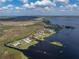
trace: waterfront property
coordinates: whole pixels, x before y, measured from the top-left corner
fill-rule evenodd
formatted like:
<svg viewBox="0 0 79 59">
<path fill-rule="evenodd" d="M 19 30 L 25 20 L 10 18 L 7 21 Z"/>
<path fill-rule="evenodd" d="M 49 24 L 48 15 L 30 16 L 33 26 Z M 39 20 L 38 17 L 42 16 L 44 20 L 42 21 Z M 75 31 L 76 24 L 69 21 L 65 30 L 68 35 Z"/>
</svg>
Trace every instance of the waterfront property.
<svg viewBox="0 0 79 59">
<path fill-rule="evenodd" d="M 7 45 L 12 46 L 17 48 L 21 47 L 19 48 L 25 48 L 35 44 L 40 41 L 43 41 L 44 39 L 44 38 L 56 33 L 54 30 L 46 29 L 42 30 L 39 30 L 35 32 L 33 32 L 25 37 L 25 38 L 22 39 L 9 44 Z"/>
</svg>

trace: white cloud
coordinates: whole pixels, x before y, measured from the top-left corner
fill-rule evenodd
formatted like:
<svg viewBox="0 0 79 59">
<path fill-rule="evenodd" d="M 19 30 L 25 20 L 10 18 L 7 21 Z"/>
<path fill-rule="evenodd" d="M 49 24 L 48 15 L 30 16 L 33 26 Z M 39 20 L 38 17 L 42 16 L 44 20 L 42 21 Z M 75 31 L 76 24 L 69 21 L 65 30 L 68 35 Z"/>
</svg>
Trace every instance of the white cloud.
<svg viewBox="0 0 79 59">
<path fill-rule="evenodd" d="M 73 4 L 73 7 L 78 7 L 78 5 L 77 4 Z"/>
<path fill-rule="evenodd" d="M 0 0 L 0 3 L 4 3 L 8 1 L 11 2 L 14 0 Z"/>
<path fill-rule="evenodd" d="M 17 6 L 14 8 L 15 12 L 19 12 L 23 9 L 22 8 Z"/>
<path fill-rule="evenodd" d="M 2 7 L 2 9 L 7 9 L 7 7 Z"/>
<path fill-rule="evenodd" d="M 70 1 L 68 0 L 58 0 L 56 1 L 67 3 Z"/>
<path fill-rule="evenodd" d="M 23 3 L 28 3 L 28 0 L 19 0 Z"/>
<path fill-rule="evenodd" d="M 9 8 L 11 8 L 15 7 L 11 4 L 10 4 L 5 7 Z"/>
<path fill-rule="evenodd" d="M 0 0 L 0 3 L 8 1 L 6 0 Z"/>
<path fill-rule="evenodd" d="M 24 4 L 23 7 L 29 7 L 31 5 L 27 4 Z"/>
<path fill-rule="evenodd" d="M 23 5 L 21 7 L 12 5 L 13 4 L 9 4 L 6 6 L 2 6 L 4 7 L 0 8 L 0 10 L 5 10 L 12 11 L 10 10 L 14 11 L 12 10 L 16 11 L 27 10 L 29 10 L 39 11 L 42 12 L 40 11 L 47 12 L 54 10 L 59 10 L 61 11 L 72 10 L 70 11 L 77 10 L 75 9 L 79 6 L 76 4 L 71 4 L 73 5 L 69 4 L 66 4 L 66 6 L 60 6 L 60 8 L 58 8 L 56 7 L 56 3 L 55 3 L 50 0 L 41 0 L 34 2 L 30 2 L 30 3 L 29 5 L 28 0 L 19 0 L 22 1 Z M 66 3 L 68 3 L 69 0 L 54 0 L 57 2 L 58 1 Z M 12 0 L 7 0 L 7 1 L 14 1 Z M 5 2 L 6 2 L 6 0 L 4 0 L 2 1 Z M 1 3 L 2 0 L 1 0 L 0 0 Z M 28 8 L 29 8 L 30 9 L 28 9 Z M 58 9 L 56 9 L 56 8 L 57 8 Z"/>
<path fill-rule="evenodd" d="M 15 8 L 16 10 L 20 10 L 22 8 L 17 6 Z"/>
<path fill-rule="evenodd" d="M 33 8 L 34 4 L 34 3 L 31 2 L 29 5 L 28 0 L 19 0 L 23 3 L 22 7 L 25 8 Z"/>
<path fill-rule="evenodd" d="M 14 0 L 6 0 L 12 2 Z"/>
<path fill-rule="evenodd" d="M 78 5 L 76 4 L 71 4 L 73 5 L 70 4 L 65 7 L 72 11 L 75 10 L 79 9 L 78 8 Z"/>
<path fill-rule="evenodd" d="M 6 6 L 4 6 L 3 5 L 2 10 L 11 10 L 15 7 L 11 4 L 10 4 Z"/>
<path fill-rule="evenodd" d="M 36 0 L 35 5 L 52 5 L 52 2 L 49 0 L 43 0 L 41 1 L 37 1 Z"/>
<path fill-rule="evenodd" d="M 50 11 L 51 8 L 47 7 L 43 8 L 47 11 Z"/>
<path fill-rule="evenodd" d="M 35 5 L 31 4 L 24 4 L 23 7 L 26 8 L 35 8 Z"/>
<path fill-rule="evenodd" d="M 30 4 L 29 3 L 25 3 L 23 5 L 24 8 L 42 8 L 43 7 L 44 9 L 48 9 L 48 7 L 50 7 L 50 6 L 52 7 L 52 6 L 56 6 L 55 4 L 54 5 L 52 1 L 49 0 L 41 0 L 41 1 L 36 1 L 34 4 L 33 2 L 30 2 Z M 45 8 L 44 7 L 45 7 Z"/>
<path fill-rule="evenodd" d="M 70 4 L 65 7 L 73 8 L 76 7 L 77 9 L 78 5 L 76 4 L 71 4 L 73 5 Z"/>
</svg>

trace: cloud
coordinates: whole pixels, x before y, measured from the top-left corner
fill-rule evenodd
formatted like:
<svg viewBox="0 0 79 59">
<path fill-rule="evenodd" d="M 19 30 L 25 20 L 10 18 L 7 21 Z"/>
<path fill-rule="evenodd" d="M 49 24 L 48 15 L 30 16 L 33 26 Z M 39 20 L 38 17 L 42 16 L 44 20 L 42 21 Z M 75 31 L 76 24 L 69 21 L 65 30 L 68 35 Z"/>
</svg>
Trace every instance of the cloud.
<svg viewBox="0 0 79 59">
<path fill-rule="evenodd" d="M 43 0 L 41 1 L 37 1 L 36 0 L 35 5 L 52 5 L 52 2 L 49 0 Z"/>
<path fill-rule="evenodd" d="M 35 2 L 33 3 L 34 2 L 30 2 L 30 4 L 28 3 L 24 3 L 23 7 L 28 8 L 37 8 L 48 7 L 49 5 L 49 7 L 53 5 L 55 6 L 55 4 L 53 4 L 53 2 L 49 0 L 45 0 L 39 1 L 39 0 Z"/>
<path fill-rule="evenodd" d="M 23 9 L 20 7 L 16 6 L 15 9 L 18 10 Z"/>
<path fill-rule="evenodd" d="M 19 0 L 23 3 L 28 3 L 28 0 Z"/>
<path fill-rule="evenodd" d="M 73 4 L 73 7 L 78 7 L 78 5 L 77 4 Z"/>
<path fill-rule="evenodd" d="M 8 1 L 11 2 L 14 0 L 0 0 L 0 3 L 4 3 Z"/>
<path fill-rule="evenodd" d="M 8 0 L 6 1 L 12 2 L 14 0 Z"/>
<path fill-rule="evenodd" d="M 22 7 L 25 8 L 35 8 L 35 4 L 32 2 L 31 1 L 29 5 L 28 0 L 19 0 L 23 3 Z"/>
<path fill-rule="evenodd" d="M 35 9 L 36 10 L 45 12 L 53 10 L 57 8 L 58 9 L 62 11 L 72 10 L 70 11 L 77 9 L 78 5 L 77 7 L 77 4 L 72 4 L 74 5 L 69 4 L 69 1 L 70 0 L 55 0 L 55 2 L 56 2 L 60 1 L 58 2 L 68 3 L 68 4 L 63 5 L 65 6 L 61 5 L 60 7 L 56 7 L 56 3 L 52 2 L 54 1 L 48 0 L 40 0 L 42 1 L 39 0 L 35 2 L 33 3 L 34 2 L 30 2 L 30 4 L 28 3 L 24 3 L 23 6 L 24 8 Z"/>
<path fill-rule="evenodd" d="M 23 5 L 23 7 L 30 7 L 30 5 L 26 3 L 26 4 Z"/>
<path fill-rule="evenodd" d="M 76 4 L 70 4 L 65 7 L 66 8 L 72 11 L 77 10 L 78 10 L 78 5 Z"/>
<path fill-rule="evenodd" d="M 39 0 L 35 2 L 30 2 L 30 3 L 28 3 L 28 0 L 18 0 L 22 2 L 22 6 L 17 6 L 13 4 L 10 4 L 10 3 L 8 5 L 6 5 L 1 8 L 0 8 L 0 13 L 3 9 L 4 13 L 8 13 L 8 12 L 16 12 L 17 13 L 17 12 L 20 13 L 20 12 L 24 12 L 24 13 L 22 13 L 23 14 L 27 12 L 28 15 L 29 13 L 34 14 L 32 13 L 34 11 L 35 14 L 40 13 L 41 15 L 42 13 L 48 13 L 49 14 L 51 13 L 51 14 L 54 14 L 54 12 L 57 12 L 55 14 L 58 12 L 58 13 L 65 12 L 63 14 L 67 12 L 69 13 L 70 11 L 74 12 L 78 8 L 78 5 L 77 4 L 69 4 L 69 0 L 54 0 L 55 2 L 59 2 L 59 3 L 61 2 L 66 5 L 63 6 L 62 4 L 60 7 L 58 7 L 56 6 L 57 3 L 54 3 L 53 1 L 50 0 Z M 4 1 L 0 0 L 0 3 L 1 1 L 3 2 L 6 2 L 6 1 L 13 1 L 13 0 L 4 0 Z M 5 12 L 5 11 L 8 11 L 8 12 Z M 37 13 L 35 13 L 36 11 Z M 24 11 L 25 11 L 25 12 Z"/>
<path fill-rule="evenodd" d="M 44 7 L 45 11 L 50 11 L 52 9 L 49 7 Z"/>
<path fill-rule="evenodd" d="M 3 6 L 5 7 L 0 8 L 3 9 L 7 9 L 7 7 Z"/>
<path fill-rule="evenodd" d="M 69 0 L 54 0 L 57 2 L 69 3 Z"/>
<path fill-rule="evenodd" d="M 15 7 L 11 4 L 9 4 L 9 5 L 1 7 L 2 10 L 11 10 Z"/>
<path fill-rule="evenodd" d="M 76 7 L 77 9 L 78 5 L 76 4 L 70 4 L 65 7 L 73 8 Z"/>
<path fill-rule="evenodd" d="M 25 8 L 35 8 L 35 5 L 33 3 L 29 4 L 27 3 L 22 6 Z"/>
<path fill-rule="evenodd" d="M 15 6 L 11 4 L 10 4 L 5 7 L 9 8 L 13 8 Z"/>
<path fill-rule="evenodd" d="M 6 0 L 0 0 L 0 3 L 8 1 Z"/>
</svg>

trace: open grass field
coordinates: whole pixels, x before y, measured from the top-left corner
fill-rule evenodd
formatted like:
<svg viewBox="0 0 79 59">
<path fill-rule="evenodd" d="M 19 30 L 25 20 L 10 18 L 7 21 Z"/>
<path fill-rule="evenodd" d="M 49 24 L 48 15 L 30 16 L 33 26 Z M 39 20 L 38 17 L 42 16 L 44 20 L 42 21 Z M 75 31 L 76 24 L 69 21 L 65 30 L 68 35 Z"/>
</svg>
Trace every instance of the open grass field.
<svg viewBox="0 0 79 59">
<path fill-rule="evenodd" d="M 17 22 L 9 21 L 8 22 L 6 21 L 2 22 L 4 21 L 0 21 L 0 59 L 29 59 L 26 57 L 20 52 L 13 49 L 8 48 L 3 45 L 8 42 L 13 42 L 21 39 L 25 37 L 31 33 L 37 31 L 39 28 L 40 30 L 44 29 L 44 24 L 41 22 L 35 22 L 35 23 L 32 21 L 31 21 L 18 22 L 17 20 Z"/>
<path fill-rule="evenodd" d="M 0 21 L 0 24 L 12 26 L 25 26 L 34 24 L 34 22 L 32 21 Z"/>
</svg>

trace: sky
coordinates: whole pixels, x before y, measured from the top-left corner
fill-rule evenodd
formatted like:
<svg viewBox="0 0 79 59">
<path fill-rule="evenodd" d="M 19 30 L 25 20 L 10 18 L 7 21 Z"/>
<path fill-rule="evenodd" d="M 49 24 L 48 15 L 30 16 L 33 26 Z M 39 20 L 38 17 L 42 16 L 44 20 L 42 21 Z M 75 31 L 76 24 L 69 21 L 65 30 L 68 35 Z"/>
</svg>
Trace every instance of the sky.
<svg viewBox="0 0 79 59">
<path fill-rule="evenodd" d="M 44 16 L 79 16 L 79 0 L 0 0 L 0 16 L 41 16 L 39 15 Z"/>
</svg>

